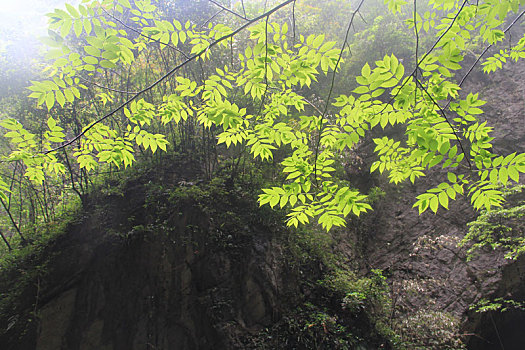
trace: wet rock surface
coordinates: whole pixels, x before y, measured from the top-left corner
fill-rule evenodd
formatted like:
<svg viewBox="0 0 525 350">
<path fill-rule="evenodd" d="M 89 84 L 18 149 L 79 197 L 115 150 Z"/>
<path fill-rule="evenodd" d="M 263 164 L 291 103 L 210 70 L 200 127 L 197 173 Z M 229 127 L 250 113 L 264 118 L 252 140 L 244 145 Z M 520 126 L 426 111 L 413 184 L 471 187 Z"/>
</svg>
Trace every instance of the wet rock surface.
<svg viewBox="0 0 525 350">
<path fill-rule="evenodd" d="M 466 249 L 457 246 L 468 230 L 467 223 L 475 219 L 476 215 L 465 198 L 451 203 L 449 212 L 441 209 L 435 214 L 427 212 L 418 217 L 417 208 L 412 208 L 416 196 L 439 183 L 439 179 L 445 179 L 445 173 L 438 171 L 414 185 L 408 184 L 398 187 L 389 186 L 384 179 L 369 179 L 368 186 L 379 185 L 386 189 L 386 194 L 358 233 L 365 239 L 361 243 L 361 253 L 364 269 L 377 268 L 385 270 L 389 276 L 395 302 L 401 313 L 397 316 L 400 320 L 407 319 L 421 311 L 445 313 L 462 323 L 461 330 L 465 335 L 470 349 L 522 349 L 525 338 L 525 311 L 476 313 L 469 310 L 469 306 L 483 298 L 505 297 L 518 301 L 525 301 L 525 270 L 523 257 L 517 261 L 505 259 L 503 252 L 484 250 L 470 261 L 466 261 Z M 495 129 L 495 152 L 505 155 L 525 151 L 525 81 L 523 77 L 525 62 L 521 61 L 517 63 L 508 63 L 507 70 L 500 70 L 488 76 L 480 72 L 471 75 L 464 89 L 465 95 L 469 90 L 480 91 L 480 98 L 486 100 L 484 119 Z M 358 176 L 366 179 L 366 171 Z"/>
<path fill-rule="evenodd" d="M 124 191 L 124 196 L 111 196 L 102 207 L 92 208 L 81 223 L 74 226 L 49 249 L 57 253 L 49 265 L 49 271 L 42 280 L 38 291 L 31 291 L 37 300 L 27 300 L 27 307 L 35 302 L 39 320 L 21 331 L 15 327 L 2 335 L 3 349 L 179 349 L 217 349 L 244 348 L 243 342 L 246 335 L 257 332 L 277 319 L 282 306 L 288 299 L 280 290 L 295 294 L 296 283 L 284 284 L 283 279 L 294 281 L 285 271 L 281 248 L 274 240 L 275 232 L 261 224 L 253 228 L 244 227 L 239 231 L 218 233 L 209 216 L 193 201 L 181 202 L 159 215 L 144 207 L 146 202 L 144 185 L 138 183 Z M 224 237 L 227 242 L 217 243 Z M 158 225 L 159 217 L 164 221 Z"/>
</svg>

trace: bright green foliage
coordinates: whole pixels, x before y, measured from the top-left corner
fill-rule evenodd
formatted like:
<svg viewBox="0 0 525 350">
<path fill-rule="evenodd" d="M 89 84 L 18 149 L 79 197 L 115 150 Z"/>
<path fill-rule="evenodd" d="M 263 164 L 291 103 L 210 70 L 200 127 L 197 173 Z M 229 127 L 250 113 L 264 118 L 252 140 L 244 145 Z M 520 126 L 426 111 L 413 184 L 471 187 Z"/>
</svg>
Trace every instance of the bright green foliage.
<svg viewBox="0 0 525 350">
<path fill-rule="evenodd" d="M 492 300 L 488 300 L 484 298 L 479 301 L 471 306 L 470 305 L 470 309 L 479 312 L 484 313 L 482 312 L 496 311 L 505 312 L 511 310 L 521 310 L 521 311 L 525 310 L 525 303 L 509 299 L 501 298 L 502 297 Z"/>
<path fill-rule="evenodd" d="M 8 186 L 1 178 L 0 180 L 0 198 L 5 202 L 9 201 L 8 200 L 8 196 L 7 195 L 10 191 Z"/>
<path fill-rule="evenodd" d="M 460 244 L 463 245 L 471 244 L 467 252 L 469 261 L 473 257 L 475 253 L 484 247 L 503 250 L 507 259 L 517 259 L 521 254 L 525 253 L 525 241 L 524 232 L 525 228 L 523 219 L 525 216 L 525 202 L 522 200 L 517 200 L 510 205 L 490 211 L 484 211 L 473 221 L 469 223 L 469 231 Z M 498 188 L 503 197 L 516 196 L 520 196 L 523 191 L 523 185 L 519 185 L 509 189 L 502 191 Z"/>
<path fill-rule="evenodd" d="M 502 49 L 497 53 L 490 57 L 483 63 L 484 69 L 483 67 L 484 72 L 489 73 L 496 71 L 497 69 L 501 69 L 508 59 L 513 59 L 511 60 L 517 61 L 521 58 L 525 58 L 525 36 L 519 40 L 517 44 L 513 46 L 509 49 Z"/>
<path fill-rule="evenodd" d="M 39 145 L 36 140 L 36 135 L 24 129 L 22 125 L 17 121 L 13 119 L 5 119 L 0 122 L 0 125 L 9 131 L 4 136 L 8 138 L 12 144 L 17 146 L 6 159 L 9 161 L 22 161 L 26 167 L 25 175 L 32 181 L 40 184 L 44 179 L 44 171 L 58 175 L 65 173 L 65 168 L 63 164 L 59 162 L 55 155 L 51 153 L 47 154 L 38 153 L 40 147 L 45 147 L 45 149 L 51 149 L 51 142 L 62 142 L 64 139 L 63 129 L 57 125 L 55 120 L 50 117 L 47 123 L 49 130 L 44 133 L 44 137 L 46 141 Z"/>
<path fill-rule="evenodd" d="M 519 174 L 525 172 L 525 154 L 498 155 L 491 152 L 491 128 L 481 119 L 483 102 L 476 93 L 460 98 L 460 87 L 453 79 L 461 64 L 465 50 L 478 43 L 492 45 L 503 40 L 505 33 L 499 29 L 509 14 L 518 10 L 520 1 L 481 1 L 477 3 L 449 0 L 430 1 L 434 10 L 407 21 L 410 28 L 435 34 L 435 42 L 427 54 L 417 53 L 418 69 L 408 68 L 393 53 L 363 66 L 353 91 L 325 102 L 324 112 L 302 96 L 322 74 L 332 77 L 342 65 L 341 50 L 323 34 L 292 37 L 288 25 L 263 21 L 248 27 L 248 38 L 240 39 L 227 25 L 208 23 L 207 27 L 165 18 L 150 0 L 136 0 L 133 8 L 127 0 L 85 1 L 77 7 L 69 5 L 50 14 L 50 36 L 44 40 L 51 48 L 46 55 L 50 62 L 45 71 L 47 78 L 32 84 L 30 96 L 52 113 L 59 108 L 75 108 L 89 99 L 113 110 L 104 116 L 87 105 L 82 136 L 74 139 L 72 156 L 83 170 L 92 171 L 102 164 L 132 166 L 137 149 L 155 151 L 168 149 L 168 129 L 195 130 L 216 134 L 218 143 L 230 147 L 244 147 L 258 161 L 275 160 L 276 150 L 283 150 L 284 158 L 280 162 L 284 179 L 279 186 L 263 189 L 259 203 L 288 209 L 288 225 L 296 226 L 315 220 L 325 229 L 345 225 L 345 217 L 350 214 L 358 215 L 371 209 L 366 196 L 334 176 L 335 166 L 374 129 L 404 129 L 404 136 L 384 136 L 373 138 L 377 159 L 371 166 L 371 172 L 385 173 L 396 184 L 408 180 L 414 182 L 432 168 L 445 168 L 447 180 L 417 197 L 415 205 L 421 213 L 430 208 L 434 213 L 461 195 L 468 195 L 475 209 L 498 207 L 504 201 L 499 186 L 519 181 Z M 54 149 L 79 131 L 58 122 L 58 118 L 48 117 L 47 131 L 38 138 L 12 119 L 1 121 L 14 150 L 7 160 L 23 160 L 30 180 L 41 183 L 49 172 L 64 173 L 64 166 L 55 156 Z M 150 79 L 141 85 L 147 87 L 142 95 L 119 91 L 132 98 L 118 100 L 112 88 L 98 93 L 87 85 L 104 86 L 120 79 L 148 79 L 148 73 L 158 79 L 154 84 Z M 486 67 L 498 66 L 503 57 L 520 58 L 523 38 L 517 45 L 487 61 Z M 181 68 L 193 61 L 200 63 L 202 78 L 187 73 Z M 393 12 L 401 11 L 406 2 L 389 0 L 388 5 Z M 208 67 L 216 57 L 219 61 L 214 72 Z M 151 65 L 152 56 L 162 62 Z"/>
</svg>

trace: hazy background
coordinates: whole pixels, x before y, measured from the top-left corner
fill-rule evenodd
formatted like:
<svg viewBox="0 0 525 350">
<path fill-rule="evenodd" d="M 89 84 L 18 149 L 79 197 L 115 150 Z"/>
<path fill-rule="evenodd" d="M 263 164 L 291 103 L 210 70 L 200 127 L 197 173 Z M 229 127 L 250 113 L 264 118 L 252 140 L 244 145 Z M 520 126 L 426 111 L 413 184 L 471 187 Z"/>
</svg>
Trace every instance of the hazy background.
<svg viewBox="0 0 525 350">
<path fill-rule="evenodd" d="M 81 0 L 73 0 L 69 1 L 59 0 L 0 0 L 0 97 L 5 97 L 20 92 L 20 89 L 28 85 L 28 81 L 32 76 L 32 69 L 34 65 L 34 61 L 38 54 L 41 45 L 38 38 L 47 34 L 47 19 L 46 14 L 53 11 L 54 8 L 64 8 L 64 3 L 78 4 Z"/>
</svg>

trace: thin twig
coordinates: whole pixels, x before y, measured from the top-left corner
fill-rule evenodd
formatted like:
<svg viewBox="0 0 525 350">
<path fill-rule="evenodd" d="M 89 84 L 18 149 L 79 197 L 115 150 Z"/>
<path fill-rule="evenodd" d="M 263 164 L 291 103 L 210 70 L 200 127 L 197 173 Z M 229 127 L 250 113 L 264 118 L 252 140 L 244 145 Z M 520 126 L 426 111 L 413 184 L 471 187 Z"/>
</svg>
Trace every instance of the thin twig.
<svg viewBox="0 0 525 350">
<path fill-rule="evenodd" d="M 426 52 L 422 59 L 418 63 L 416 60 L 416 65 L 409 77 L 414 75 L 417 70 L 419 69 L 419 65 L 430 55 L 439 43 L 452 27 L 455 23 L 458 17 L 468 2 L 468 0 L 464 0 L 461 7 L 456 14 L 447 28 L 438 38 L 434 43 L 430 49 Z M 404 83 L 398 88 L 396 92 L 391 98 L 385 105 L 385 106 L 378 114 L 382 113 L 395 99 L 399 94 L 405 85 L 408 83 L 409 79 L 406 79 Z"/>
<path fill-rule="evenodd" d="M 431 100 L 433 104 L 437 107 L 443 117 L 451 128 L 458 142 L 463 154 L 465 155 L 464 159 L 466 160 L 469 166 L 469 169 L 472 169 L 472 165 L 468 157 L 461 141 L 454 127 L 449 120 L 444 110 L 435 100 L 428 92 L 427 90 L 417 78 L 416 80 L 416 84 L 419 84 L 420 87 L 427 95 Z"/>
<path fill-rule="evenodd" d="M 22 241 L 22 242 L 26 242 L 26 238 L 25 238 L 16 222 L 13 217 L 10 210 L 9 211 L 4 201 L 0 197 L 0 202 L 3 207 L 7 213 L 13 226 L 17 232 L 20 237 Z"/>
<path fill-rule="evenodd" d="M 314 104 L 310 101 L 304 98 L 302 99 L 316 111 L 317 111 L 321 116 L 323 112 Z"/>
<path fill-rule="evenodd" d="M 160 41 L 160 39 L 154 39 L 151 37 L 142 33 L 142 31 L 140 31 L 126 24 L 115 16 L 108 12 L 102 7 L 100 8 L 109 16 L 126 28 L 136 33 L 140 36 L 142 36 L 148 39 L 158 43 L 166 46 L 180 53 L 187 59 L 190 58 L 183 51 L 172 45 L 171 44 Z"/>
<path fill-rule="evenodd" d="M 264 73 L 264 77 L 265 89 L 263 95 L 261 99 L 261 103 L 259 109 L 258 115 L 260 115 L 264 106 L 264 104 L 269 85 L 267 71 L 268 73 L 268 64 L 267 66 L 268 58 L 268 27 L 269 15 L 266 19 L 265 28 L 265 52 Z"/>
<path fill-rule="evenodd" d="M 243 8 L 244 17 L 246 17 L 246 12 L 244 2 L 244 0 L 241 0 L 242 10 Z"/>
<path fill-rule="evenodd" d="M 431 47 L 419 61 L 420 62 L 416 61 L 416 65 L 412 73 L 407 77 L 414 77 L 420 65 L 436 47 L 439 43 L 452 27 L 468 2 L 468 0 L 464 0 L 461 6 L 449 25 L 441 35 L 437 39 Z M 404 82 L 399 87 L 395 93 L 384 106 L 380 111 L 373 115 L 377 115 L 383 113 L 386 109 L 397 97 L 406 84 L 411 80 L 406 78 Z M 462 150 L 464 149 L 461 143 L 458 138 L 458 141 Z M 468 161 L 468 156 L 464 151 L 465 157 Z M 416 86 L 417 88 L 417 81 Z"/>
<path fill-rule="evenodd" d="M 128 94 L 136 94 L 136 92 L 130 91 L 119 90 L 108 87 L 97 83 L 87 79 L 79 75 L 77 77 L 87 83 L 101 88 L 107 90 L 119 93 Z"/>
<path fill-rule="evenodd" d="M 457 86 L 461 87 L 465 81 L 468 76 L 470 75 L 474 68 L 479 62 L 484 55 L 493 45 L 494 44 L 491 44 L 487 46 L 477 58 L 476 60 L 471 66 L 467 72 L 463 77 Z M 525 13 L 524 9 L 513 21 L 504 31 L 504 33 L 507 33 L 517 22 Z M 448 108 L 452 100 L 452 98 L 450 98 L 447 102 L 447 104 L 442 108 L 446 109 Z"/>
<path fill-rule="evenodd" d="M 415 49 L 415 61 L 417 64 L 418 60 L 419 40 L 419 35 L 417 27 L 416 18 L 417 20 L 417 0 L 413 0 L 413 17 L 415 33 L 416 38 Z M 417 103 L 417 89 L 415 89 L 414 94 L 414 105 L 418 104 Z M 417 73 L 418 70 L 416 66 L 416 68 L 414 71 L 414 77 L 416 81 L 418 80 Z"/>
<path fill-rule="evenodd" d="M 361 19 L 364 23 L 368 25 L 368 23 L 360 12 L 358 12 L 358 14 Z"/>
<path fill-rule="evenodd" d="M 250 20 L 249 19 L 242 15 L 228 8 L 217 2 L 213 0 L 207 0 L 217 6 L 223 10 L 232 14 L 246 21 Z"/>
<path fill-rule="evenodd" d="M 492 312 L 489 312 L 489 315 L 494 328 L 496 332 L 497 337 L 502 350 L 504 350 L 505 349 L 503 343 L 496 325 L 493 319 Z"/>
<path fill-rule="evenodd" d="M 294 0 L 292 7 L 292 18 L 293 36 L 293 44 L 295 44 L 296 34 L 296 24 L 295 13 L 295 9 L 296 1 Z"/>
<path fill-rule="evenodd" d="M 337 60 L 334 68 L 330 87 L 323 112 L 321 116 L 320 124 L 319 126 L 317 144 L 315 149 L 314 166 L 314 172 L 313 172 L 316 183 L 317 183 L 317 161 L 319 153 L 319 147 L 320 147 L 322 128 L 323 130 L 324 119 L 326 115 L 335 83 L 335 78 L 338 67 L 342 58 L 343 54 L 354 19 L 356 15 L 359 11 L 361 7 L 365 0 L 361 0 L 357 7 L 353 12 L 349 23 L 346 31 L 345 38 L 343 43 Z"/>
<path fill-rule="evenodd" d="M 440 36 L 433 45 L 426 53 L 423 57 L 419 62 L 416 62 L 417 64 L 415 69 L 418 69 L 419 65 L 423 62 L 434 49 L 444 36 L 445 36 L 455 23 L 458 17 L 468 2 L 468 0 L 464 0 L 460 8 L 452 20 L 450 24 L 447 28 Z"/>
<path fill-rule="evenodd" d="M 221 9 L 218 11 L 203 23 L 200 26 L 201 29 L 207 24 L 211 21 L 217 16 L 223 12 L 225 11 L 222 9 Z"/>
<path fill-rule="evenodd" d="M 0 235 L 7 247 L 10 252 L 12 249 L 11 244 L 10 246 L 9 242 L 6 237 L 0 229 Z"/>
</svg>

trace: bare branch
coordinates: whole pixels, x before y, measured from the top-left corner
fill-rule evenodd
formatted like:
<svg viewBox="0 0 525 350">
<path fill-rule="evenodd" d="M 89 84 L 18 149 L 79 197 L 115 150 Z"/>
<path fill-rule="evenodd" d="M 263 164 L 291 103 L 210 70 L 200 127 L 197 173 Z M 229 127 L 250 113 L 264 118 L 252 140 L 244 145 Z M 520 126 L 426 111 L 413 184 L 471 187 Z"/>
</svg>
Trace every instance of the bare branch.
<svg viewBox="0 0 525 350">
<path fill-rule="evenodd" d="M 479 62 L 484 55 L 493 45 L 494 44 L 491 44 L 487 46 L 477 58 L 476 60 L 471 66 L 467 72 L 463 77 L 457 86 L 461 87 L 474 68 Z M 504 33 L 507 33 L 517 22 L 525 13 L 524 9 L 513 21 L 504 31 Z M 450 98 L 444 108 L 444 110 L 448 108 L 452 100 L 452 98 Z"/>
<path fill-rule="evenodd" d="M 242 10 L 243 8 L 244 17 L 246 17 L 246 12 L 244 2 L 244 0 L 241 0 Z"/>
<path fill-rule="evenodd" d="M 472 169 L 472 165 L 468 157 L 461 141 L 454 127 L 449 120 L 444 110 L 430 94 L 427 90 L 417 78 L 416 79 L 416 84 L 419 84 L 420 87 L 423 92 L 425 92 L 432 102 L 438 109 L 440 113 L 446 121 L 451 128 L 462 151 L 469 166 L 469 169 Z"/>
<path fill-rule="evenodd" d="M 415 62 L 419 65 L 418 61 L 419 43 L 419 35 L 417 27 L 417 20 L 416 22 L 417 16 L 417 0 L 413 0 L 413 17 L 415 33 L 416 38 L 415 51 Z M 414 92 L 414 105 L 418 104 L 417 103 L 417 88 Z M 414 77 L 416 81 L 418 80 L 417 73 L 418 70 L 416 65 L 416 69 L 414 71 Z"/>
<path fill-rule="evenodd" d="M 330 101 L 334 86 L 336 73 L 343 55 L 344 50 L 346 45 L 348 41 L 348 37 L 353 24 L 354 19 L 356 15 L 359 11 L 365 0 L 361 0 L 356 8 L 353 12 L 349 23 L 347 27 L 345 38 L 343 43 L 337 60 L 334 68 L 330 87 L 323 112 L 321 118 L 318 135 L 317 145 L 315 150 L 314 171 L 314 176 L 316 179 L 317 167 L 317 161 L 321 139 L 321 134 L 323 127 L 325 117 L 328 110 L 328 106 L 330 105 Z"/>
<path fill-rule="evenodd" d="M 97 83 L 87 79 L 79 75 L 77 77 L 87 83 L 101 88 L 107 90 L 119 93 L 126 94 L 135 94 L 138 92 L 120 90 L 114 89 Z"/>
<path fill-rule="evenodd" d="M 213 0 L 209 0 L 209 1 L 223 10 L 232 14 L 246 21 L 249 21 L 249 19 L 242 15 L 224 6 L 216 1 Z M 244 9 L 244 4 L 243 7 Z"/>
<path fill-rule="evenodd" d="M 218 11 L 213 15 L 209 18 L 203 23 L 200 26 L 200 28 L 202 28 L 208 23 L 211 21 L 217 16 L 223 12 L 225 11 L 222 9 L 221 9 Z"/>
</svg>

